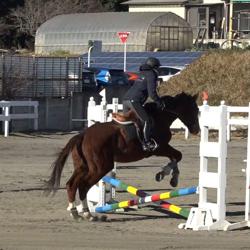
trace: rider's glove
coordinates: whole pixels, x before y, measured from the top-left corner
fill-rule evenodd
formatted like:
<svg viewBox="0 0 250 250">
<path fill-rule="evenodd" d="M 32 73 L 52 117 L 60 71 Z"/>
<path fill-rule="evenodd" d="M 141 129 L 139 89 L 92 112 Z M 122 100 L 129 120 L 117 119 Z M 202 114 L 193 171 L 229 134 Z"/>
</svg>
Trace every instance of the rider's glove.
<svg viewBox="0 0 250 250">
<path fill-rule="evenodd" d="M 158 108 L 162 110 L 164 110 L 166 107 L 166 105 L 164 101 L 163 100 L 159 100 L 157 103 Z"/>
</svg>

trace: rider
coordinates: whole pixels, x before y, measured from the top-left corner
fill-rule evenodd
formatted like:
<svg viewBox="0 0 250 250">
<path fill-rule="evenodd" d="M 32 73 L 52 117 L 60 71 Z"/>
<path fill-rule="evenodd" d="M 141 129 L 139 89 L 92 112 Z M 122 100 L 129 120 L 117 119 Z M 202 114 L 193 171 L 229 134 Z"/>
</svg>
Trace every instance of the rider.
<svg viewBox="0 0 250 250">
<path fill-rule="evenodd" d="M 142 76 L 142 79 L 135 81 L 133 85 L 127 92 L 124 97 L 123 104 L 123 111 L 126 112 L 130 109 L 134 111 L 142 123 L 143 127 L 143 139 L 142 146 L 144 151 L 154 151 L 159 145 L 151 138 L 152 128 L 152 120 L 144 109 L 144 104 L 149 96 L 161 109 L 165 109 L 165 104 L 161 100 L 157 92 L 157 87 L 158 69 L 161 64 L 157 58 L 153 57 L 150 57 L 146 59 L 145 63 L 140 66 L 140 72 Z"/>
</svg>

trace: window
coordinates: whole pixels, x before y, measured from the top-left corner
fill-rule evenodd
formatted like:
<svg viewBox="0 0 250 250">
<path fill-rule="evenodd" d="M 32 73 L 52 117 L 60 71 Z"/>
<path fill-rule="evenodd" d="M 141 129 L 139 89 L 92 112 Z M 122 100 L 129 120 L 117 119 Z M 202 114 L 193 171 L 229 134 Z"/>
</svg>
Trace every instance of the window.
<svg viewBox="0 0 250 250">
<path fill-rule="evenodd" d="M 201 27 L 206 27 L 206 8 L 198 8 L 198 26 Z"/>
</svg>

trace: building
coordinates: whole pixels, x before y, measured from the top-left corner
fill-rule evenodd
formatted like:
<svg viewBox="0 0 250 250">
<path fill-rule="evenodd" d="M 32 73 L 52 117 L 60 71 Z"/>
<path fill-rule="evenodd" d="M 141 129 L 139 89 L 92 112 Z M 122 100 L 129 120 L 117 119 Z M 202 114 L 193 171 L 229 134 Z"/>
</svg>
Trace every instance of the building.
<svg viewBox="0 0 250 250">
<path fill-rule="evenodd" d="M 194 34 L 194 38 L 202 36 L 207 39 L 220 38 L 225 38 L 239 36 L 242 38 L 250 38 L 250 0 L 233 0 L 232 2 L 220 0 L 145 0 L 132 0 L 121 3 L 129 6 L 129 12 L 147 12 L 152 11 L 173 12 L 186 20 L 191 25 Z"/>
<path fill-rule="evenodd" d="M 102 13 L 86 13 L 59 15 L 52 18 L 41 25 L 37 30 L 35 38 L 35 54 L 50 54 L 51 52 L 61 50 L 68 51 L 72 54 L 82 54 L 88 51 L 89 40 L 102 41 L 102 51 L 107 52 L 115 52 L 124 50 L 124 44 L 119 40 L 118 32 L 130 32 L 129 36 L 126 43 L 126 48 L 128 52 L 153 51 L 183 51 L 192 47 L 193 36 L 192 29 L 188 23 L 181 17 L 171 12 L 118 12 L 106 12 Z"/>
</svg>

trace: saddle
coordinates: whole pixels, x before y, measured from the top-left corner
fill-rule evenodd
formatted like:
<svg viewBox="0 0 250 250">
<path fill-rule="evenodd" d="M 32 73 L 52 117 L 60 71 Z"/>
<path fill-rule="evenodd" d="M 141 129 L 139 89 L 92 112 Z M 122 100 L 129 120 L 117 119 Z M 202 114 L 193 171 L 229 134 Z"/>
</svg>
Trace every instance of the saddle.
<svg viewBox="0 0 250 250">
<path fill-rule="evenodd" d="M 123 127 L 126 132 L 127 136 L 127 140 L 131 140 L 132 139 L 137 138 L 140 142 L 144 151 L 148 151 L 151 152 L 158 148 L 158 144 L 156 142 L 153 138 L 148 142 L 144 141 L 143 131 L 143 127 L 140 121 L 136 115 L 132 110 L 127 111 L 129 112 L 123 113 L 112 113 L 112 120 L 121 125 L 128 125 Z"/>
<path fill-rule="evenodd" d="M 142 130 L 142 126 L 140 121 L 137 117 L 135 113 L 131 110 L 127 111 L 129 112 L 124 113 L 120 112 L 116 113 L 112 113 L 112 120 L 116 123 L 120 125 L 124 126 L 125 131 L 127 132 L 128 138 L 132 139 L 133 138 L 136 136 L 142 144 L 143 139 Z M 133 132 L 136 131 L 136 134 Z M 131 128 L 132 126 L 132 130 Z"/>
<path fill-rule="evenodd" d="M 135 114 L 132 110 L 127 111 L 129 112 L 124 113 L 120 112 L 116 113 L 112 113 L 112 119 L 118 123 L 121 124 L 125 124 L 123 125 L 134 123 L 138 124 L 139 121 Z"/>
</svg>

